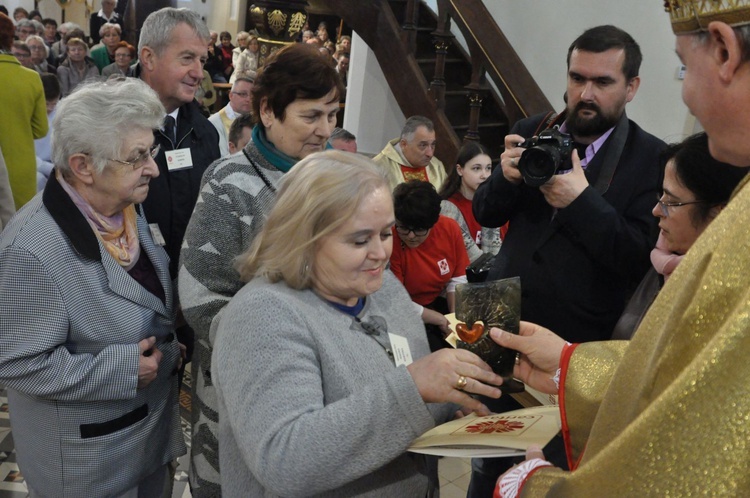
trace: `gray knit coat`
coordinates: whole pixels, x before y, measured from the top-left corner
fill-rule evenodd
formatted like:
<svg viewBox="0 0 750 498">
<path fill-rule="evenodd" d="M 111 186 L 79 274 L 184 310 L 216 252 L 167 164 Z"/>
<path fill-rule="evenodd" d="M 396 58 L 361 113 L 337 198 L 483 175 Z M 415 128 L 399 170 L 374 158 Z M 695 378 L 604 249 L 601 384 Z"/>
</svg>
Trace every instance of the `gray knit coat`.
<svg viewBox="0 0 750 498">
<path fill-rule="evenodd" d="M 430 354 L 424 327 L 401 283 L 387 270 L 382 288 L 367 298 L 364 310 L 355 318 L 338 310 L 309 290 L 296 291 L 282 283 L 272 284 L 258 277 L 243 288 L 219 316 L 212 375 L 218 397 L 223 497 L 357 497 L 425 497 L 428 487 L 427 468 L 437 461 L 404 451 L 415 438 L 452 415 L 458 407 L 448 404 L 425 404 L 405 366 L 397 367 L 389 353 L 388 332 L 406 337 L 414 360 Z M 360 322 L 380 324 L 375 334 L 367 332 Z"/>
</svg>

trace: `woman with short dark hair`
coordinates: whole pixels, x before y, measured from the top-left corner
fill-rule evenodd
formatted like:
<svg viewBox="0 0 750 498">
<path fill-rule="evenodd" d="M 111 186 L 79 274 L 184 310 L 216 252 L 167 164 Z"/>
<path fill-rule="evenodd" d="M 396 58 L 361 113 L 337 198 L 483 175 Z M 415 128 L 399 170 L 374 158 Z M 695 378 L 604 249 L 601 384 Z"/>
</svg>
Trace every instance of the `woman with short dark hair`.
<svg viewBox="0 0 750 498">
<path fill-rule="evenodd" d="M 36 194 L 36 163 L 34 147 L 34 140 L 46 136 L 48 129 L 48 125 L 44 93 L 39 74 L 35 71 L 21 66 L 18 60 L 10 53 L 15 30 L 12 19 L 0 12 L 0 87 L 4 89 L 0 94 L 0 107 L 2 114 L 0 121 L 0 144 L 7 168 L 8 178 L 14 201 L 15 209 L 19 209 Z"/>
<path fill-rule="evenodd" d="M 405 286 L 426 325 L 430 346 L 433 351 L 448 346 L 444 339 L 450 332 L 447 319 L 444 315 L 455 311 L 455 285 L 466 282 L 466 268 L 469 262 L 461 231 L 454 220 L 441 215 L 441 198 L 430 183 L 416 180 L 397 185 L 393 192 L 396 223 L 392 230 L 395 242 L 390 261 L 392 271 Z"/>
<path fill-rule="evenodd" d="M 222 31 L 219 36 L 220 44 L 216 47 L 217 53 L 220 57 L 222 61 L 222 73 L 226 81 L 228 81 L 234 69 L 233 62 L 233 52 L 235 47 L 231 42 L 232 35 L 227 31 Z"/>
<path fill-rule="evenodd" d="M 204 420 L 217 421 L 214 391 L 210 378 L 212 345 L 210 332 L 213 319 L 243 284 L 233 266 L 234 258 L 246 250 L 261 228 L 264 220 L 274 201 L 280 180 L 300 159 L 326 148 L 327 140 L 335 126 L 339 97 L 343 90 L 338 75 L 332 65 L 321 59 L 313 47 L 294 43 L 271 56 L 259 73 L 252 90 L 254 125 L 251 140 L 240 153 L 216 161 L 204 173 L 200 189 L 201 195 L 188 225 L 182 251 L 179 277 L 180 299 L 185 317 L 196 333 L 192 370 L 194 390 L 193 411 L 194 430 L 191 451 L 194 464 L 192 473 L 193 495 L 200 489 L 200 496 L 218 496 L 220 492 L 218 480 L 219 471 L 216 436 Z"/>
</svg>

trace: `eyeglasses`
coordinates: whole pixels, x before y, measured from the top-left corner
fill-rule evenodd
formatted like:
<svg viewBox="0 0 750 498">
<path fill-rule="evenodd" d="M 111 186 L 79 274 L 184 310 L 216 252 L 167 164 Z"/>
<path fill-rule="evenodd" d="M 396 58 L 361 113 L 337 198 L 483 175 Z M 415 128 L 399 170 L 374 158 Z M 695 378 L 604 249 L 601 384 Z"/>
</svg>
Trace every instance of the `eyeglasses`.
<svg viewBox="0 0 750 498">
<path fill-rule="evenodd" d="M 125 57 L 130 58 L 132 57 L 130 53 L 115 53 L 115 56 L 116 58 L 121 57 Z"/>
<path fill-rule="evenodd" d="M 423 228 L 419 229 L 408 227 L 402 225 L 396 224 L 395 227 L 397 232 L 401 235 L 408 236 L 411 232 L 417 237 L 425 236 L 429 232 L 430 228 Z"/>
<path fill-rule="evenodd" d="M 247 92 L 238 92 L 232 91 L 231 93 L 241 98 L 248 98 L 251 94 Z"/>
<path fill-rule="evenodd" d="M 669 208 L 674 207 L 678 207 L 686 205 L 705 203 L 706 201 L 699 200 L 683 202 L 664 201 L 661 196 L 657 195 L 657 202 L 660 207 L 662 213 L 665 217 L 669 217 Z"/>
<path fill-rule="evenodd" d="M 132 161 L 127 161 L 116 159 L 109 159 L 112 161 L 125 165 L 129 165 L 135 170 L 139 169 L 145 166 L 146 163 L 149 158 L 155 159 L 161 148 L 161 144 L 156 144 L 158 145 L 154 145 L 148 150 L 138 156 Z"/>
</svg>

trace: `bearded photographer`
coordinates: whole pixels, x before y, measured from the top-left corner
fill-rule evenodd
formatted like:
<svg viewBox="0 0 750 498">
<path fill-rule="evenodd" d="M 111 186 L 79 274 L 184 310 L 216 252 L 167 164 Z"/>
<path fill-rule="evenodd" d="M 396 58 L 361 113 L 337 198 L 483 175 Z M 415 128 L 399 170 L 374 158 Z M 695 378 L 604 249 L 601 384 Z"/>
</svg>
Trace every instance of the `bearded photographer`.
<svg viewBox="0 0 750 498">
<path fill-rule="evenodd" d="M 520 276 L 522 288 L 521 319 L 537 323 L 554 330 L 567 341 L 578 343 L 609 338 L 629 294 L 648 269 L 650 251 L 656 240 L 656 223 L 651 211 L 660 188 L 662 172 L 658 157 L 666 144 L 644 131 L 626 116 L 625 107 L 636 95 L 640 82 L 638 72 L 642 57 L 638 45 L 629 34 L 613 26 L 599 26 L 588 30 L 571 44 L 567 58 L 567 107 L 561 115 L 539 115 L 518 121 L 506 138 L 501 164 L 478 189 L 473 200 L 473 208 L 477 221 L 484 227 L 499 227 L 509 221 L 509 228 L 488 280 Z M 490 496 L 497 476 L 511 464 L 486 459 L 475 462 L 469 496 Z M 504 411 L 520 407 L 509 396 L 488 405 L 492 411 Z M 560 164 L 555 168 L 553 157 L 561 155 Z M 542 133 L 541 139 L 523 142 Z M 545 449 L 548 459 L 555 458 Z M 544 152 L 533 145 L 543 145 Z"/>
</svg>

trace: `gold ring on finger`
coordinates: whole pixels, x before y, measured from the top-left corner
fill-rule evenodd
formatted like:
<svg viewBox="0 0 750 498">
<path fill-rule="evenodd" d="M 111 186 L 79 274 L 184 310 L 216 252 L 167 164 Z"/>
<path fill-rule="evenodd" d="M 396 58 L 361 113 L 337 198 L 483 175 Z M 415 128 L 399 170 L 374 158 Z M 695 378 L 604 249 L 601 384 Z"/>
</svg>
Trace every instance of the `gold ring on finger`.
<svg viewBox="0 0 750 498">
<path fill-rule="evenodd" d="M 456 389 L 461 390 L 465 388 L 467 384 L 467 380 L 465 376 L 461 375 L 460 375 L 456 383 Z"/>
</svg>

